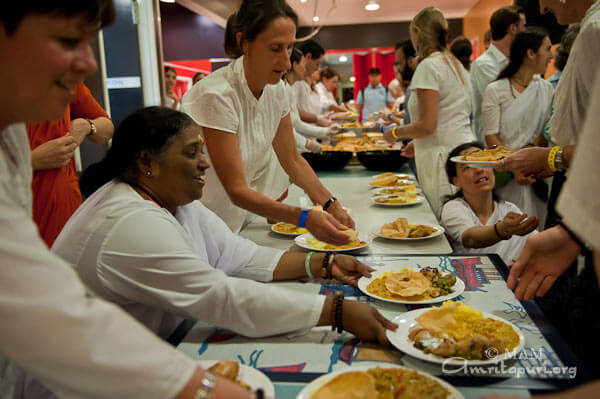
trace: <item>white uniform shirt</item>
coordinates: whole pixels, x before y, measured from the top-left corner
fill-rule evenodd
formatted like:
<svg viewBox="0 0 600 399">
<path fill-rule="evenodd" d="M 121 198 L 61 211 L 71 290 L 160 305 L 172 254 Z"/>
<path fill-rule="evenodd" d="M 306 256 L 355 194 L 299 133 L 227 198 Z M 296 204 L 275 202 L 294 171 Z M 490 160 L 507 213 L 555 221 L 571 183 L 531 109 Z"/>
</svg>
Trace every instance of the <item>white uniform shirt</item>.
<svg viewBox="0 0 600 399">
<path fill-rule="evenodd" d="M 312 327 L 318 323 L 325 296 L 306 294 L 241 278 L 228 277 L 226 272 L 239 276 L 271 280 L 273 271 L 283 252 L 269 248 L 257 247 L 254 243 L 236 236 L 212 213 L 197 202 L 186 205 L 182 213 L 178 210 L 177 218 L 186 221 L 184 226 L 168 211 L 143 198 L 127 184 L 114 181 L 103 186 L 87 200 L 70 219 L 52 247 L 55 252 L 73 264 L 83 281 L 95 292 L 109 301 L 117 303 L 148 327 L 163 337 L 168 336 L 182 318 L 195 319 L 251 337 L 272 335 Z"/>
<path fill-rule="evenodd" d="M 462 241 L 463 233 L 468 229 L 474 227 L 482 227 L 483 225 L 466 200 L 462 198 L 457 198 L 446 203 L 443 207 L 441 221 L 450 237 L 455 253 L 460 254 L 480 254 L 495 253 L 499 255 L 507 265 L 513 264 L 513 259 L 517 259 L 525 243 L 527 236 L 513 236 L 508 240 L 502 240 L 491 246 L 483 248 L 464 248 Z M 484 226 L 492 226 L 496 223 L 501 221 L 509 212 L 522 213 L 520 209 L 512 203 L 504 201 L 498 202 L 494 201 L 494 211 Z M 538 232 L 535 231 L 529 234 L 534 234 Z"/>
<path fill-rule="evenodd" d="M 323 138 L 327 137 L 328 128 L 319 126 L 312 124 L 307 123 L 301 120 L 298 110 L 298 107 L 296 97 L 296 90 L 290 85 L 286 82 L 283 82 L 286 88 L 286 92 L 288 97 L 288 101 L 290 105 L 290 114 L 293 126 L 296 132 L 297 132 L 304 136 L 310 137 Z"/>
<path fill-rule="evenodd" d="M 485 143 L 485 139 L 483 134 L 482 119 L 482 103 L 485 90 L 488 84 L 496 79 L 501 71 L 508 65 L 509 60 L 492 42 L 486 52 L 476 59 L 471 65 L 470 75 L 473 92 L 474 104 L 474 122 L 476 138 L 480 142 Z"/>
<path fill-rule="evenodd" d="M 203 79 L 186 92 L 182 100 L 182 110 L 191 116 L 200 126 L 238 135 L 245 177 L 248 187 L 272 199 L 278 198 L 289 186 L 289 177 L 281 178 L 281 173 L 272 173 L 277 169 L 272 167 L 272 162 L 278 162 L 272 144 L 282 118 L 288 115 L 290 109 L 284 84 L 281 80 L 276 85 L 266 85 L 259 99 L 255 98 L 248 86 L 244 72 L 242 56 L 227 66 L 220 69 Z M 222 219 L 236 233 L 240 231 L 249 212 L 234 205 L 220 181 L 214 168 L 209 168 L 206 173 L 206 185 L 202 202 Z"/>
<path fill-rule="evenodd" d="M 436 52 L 423 60 L 417 68 L 411 82 L 411 93 L 408 105 L 411 119 L 413 123 L 419 119 L 418 102 L 418 96 L 415 90 L 422 89 L 434 90 L 439 93 L 439 105 L 437 127 L 433 134 L 414 140 L 416 162 L 419 180 L 425 194 L 435 213 L 439 218 L 443 198 L 455 192 L 455 188 L 448 181 L 445 169 L 445 163 L 449 152 L 458 145 L 474 140 L 470 118 L 472 111 L 472 100 L 470 83 L 465 69 L 460 63 L 450 64 L 449 55 Z"/>
<path fill-rule="evenodd" d="M 581 23 L 581 29 L 572 47 L 567 64 L 562 74 L 557 87 L 553 106 L 554 112 L 550 122 L 549 134 L 553 142 L 560 146 L 573 145 L 577 143 L 577 137 L 582 130 L 588 108 L 592 88 L 597 76 L 597 72 L 600 68 L 600 18 L 600 0 L 590 7 Z"/>
<path fill-rule="evenodd" d="M 597 78 L 594 87 L 591 92 L 589 109 L 594 111 L 588 113 L 576 150 L 573 163 L 569 170 L 569 177 L 560 194 L 557 207 L 558 210 L 573 231 L 585 242 L 591 245 L 596 251 L 600 251 L 600 196 L 598 192 L 600 185 L 600 173 L 598 173 L 598 167 L 600 155 L 600 136 L 598 129 L 600 122 L 600 79 Z"/>
<path fill-rule="evenodd" d="M 307 82 L 303 80 L 299 80 L 294 83 L 293 87 L 297 103 L 298 109 L 302 111 L 312 113 L 316 115 L 321 115 L 320 97 L 317 92 L 312 90 L 310 86 Z"/>
<path fill-rule="evenodd" d="M 194 362 L 157 338 L 121 310 L 105 302 L 86 295 L 86 290 L 69 265 L 50 252 L 40 237 L 31 216 L 32 203 L 30 149 L 24 125 L 11 125 L 0 134 L 0 249 L 2 261 L 0 276 L 0 312 L 2 319 L 0 326 L 0 352 L 32 374 L 38 376 L 46 386 L 62 398 L 122 398 L 143 397 L 156 399 L 174 397 L 189 380 L 196 366 Z M 2 385 L 10 384 L 1 373 Z"/>
<path fill-rule="evenodd" d="M 321 109 L 320 114 L 330 111 L 330 106 L 338 104 L 334 97 L 332 92 L 328 90 L 322 82 L 318 82 L 315 86 L 315 91 L 319 94 Z"/>
</svg>

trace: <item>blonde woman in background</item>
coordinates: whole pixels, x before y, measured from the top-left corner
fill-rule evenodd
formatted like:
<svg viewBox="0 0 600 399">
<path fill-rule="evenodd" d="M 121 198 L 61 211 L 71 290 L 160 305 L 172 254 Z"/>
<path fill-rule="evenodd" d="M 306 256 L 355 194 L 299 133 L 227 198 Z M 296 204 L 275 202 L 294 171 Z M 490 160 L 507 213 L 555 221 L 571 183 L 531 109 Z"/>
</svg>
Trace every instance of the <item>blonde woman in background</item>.
<svg viewBox="0 0 600 399">
<path fill-rule="evenodd" d="M 448 24 L 439 8 L 427 7 L 418 13 L 410 24 L 410 36 L 418 56 L 421 60 L 411 81 L 412 94 L 408 103 L 408 108 L 412 122 L 385 132 L 384 137 L 390 143 L 406 138 L 413 138 L 418 177 L 424 192 L 432 208 L 439 218 L 444 197 L 453 194 L 455 190 L 447 179 L 445 169 L 445 155 L 458 145 L 474 140 L 470 118 L 472 111 L 472 102 L 471 87 L 468 74 L 464 67 L 447 49 Z"/>
</svg>

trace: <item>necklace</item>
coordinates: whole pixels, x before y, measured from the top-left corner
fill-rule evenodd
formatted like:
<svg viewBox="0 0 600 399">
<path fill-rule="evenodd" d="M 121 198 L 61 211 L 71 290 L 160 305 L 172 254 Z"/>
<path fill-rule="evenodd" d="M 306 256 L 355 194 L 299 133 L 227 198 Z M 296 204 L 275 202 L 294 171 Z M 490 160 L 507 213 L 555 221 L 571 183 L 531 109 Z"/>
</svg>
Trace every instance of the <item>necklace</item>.
<svg viewBox="0 0 600 399">
<path fill-rule="evenodd" d="M 133 187 L 136 188 L 141 191 L 146 198 L 147 199 L 153 202 L 158 206 L 162 208 L 168 209 L 165 205 L 148 191 L 139 185 L 135 184 L 129 184 Z"/>
</svg>

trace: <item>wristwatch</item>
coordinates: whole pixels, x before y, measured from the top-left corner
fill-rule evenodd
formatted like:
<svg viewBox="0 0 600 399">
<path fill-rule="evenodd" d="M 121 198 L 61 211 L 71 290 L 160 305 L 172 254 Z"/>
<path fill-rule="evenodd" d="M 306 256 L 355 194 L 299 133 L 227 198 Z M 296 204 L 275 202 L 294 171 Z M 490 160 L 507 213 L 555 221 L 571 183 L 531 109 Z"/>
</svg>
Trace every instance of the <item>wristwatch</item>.
<svg viewBox="0 0 600 399">
<path fill-rule="evenodd" d="M 90 131 L 88 134 L 88 136 L 91 136 L 96 134 L 97 132 L 97 128 L 95 124 L 92 120 L 85 118 L 85 119 L 90 125 Z"/>
<path fill-rule="evenodd" d="M 563 161 L 563 153 L 564 147 L 560 147 L 556 154 L 554 164 L 557 171 L 564 171 L 567 169 L 566 166 Z"/>
<path fill-rule="evenodd" d="M 194 395 L 194 399 L 211 399 L 212 392 L 215 387 L 216 383 L 216 379 L 215 375 L 207 370 L 206 369 L 201 382 L 201 385 Z"/>
</svg>

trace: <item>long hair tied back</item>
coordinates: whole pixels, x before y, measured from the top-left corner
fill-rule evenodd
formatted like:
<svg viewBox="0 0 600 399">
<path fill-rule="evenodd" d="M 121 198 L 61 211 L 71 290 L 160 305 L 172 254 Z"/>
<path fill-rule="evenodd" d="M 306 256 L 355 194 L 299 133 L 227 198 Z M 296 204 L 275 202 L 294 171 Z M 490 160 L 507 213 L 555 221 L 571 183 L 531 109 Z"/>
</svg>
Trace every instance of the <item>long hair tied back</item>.
<svg viewBox="0 0 600 399">
<path fill-rule="evenodd" d="M 518 72 L 526 58 L 528 50 L 532 50 L 533 52 L 537 53 L 542 45 L 544 40 L 549 35 L 545 32 L 538 29 L 529 29 L 518 33 L 512 43 L 510 49 L 510 54 L 509 63 L 499 75 L 497 79 L 498 80 L 506 78 L 510 78 Z"/>
<path fill-rule="evenodd" d="M 88 167 L 81 176 L 80 185 L 82 193 L 87 197 L 99 188 L 113 179 L 118 178 L 128 182 L 135 177 L 129 176 L 135 174 L 134 167 L 138 158 L 143 150 L 147 151 L 152 157 L 158 159 L 182 130 L 194 123 L 190 116 L 181 112 L 165 107 L 154 106 L 140 109 L 127 116 L 119 125 L 114 132 L 111 146 L 103 160 Z"/>
</svg>

